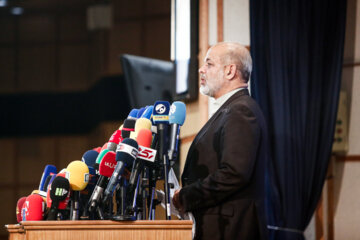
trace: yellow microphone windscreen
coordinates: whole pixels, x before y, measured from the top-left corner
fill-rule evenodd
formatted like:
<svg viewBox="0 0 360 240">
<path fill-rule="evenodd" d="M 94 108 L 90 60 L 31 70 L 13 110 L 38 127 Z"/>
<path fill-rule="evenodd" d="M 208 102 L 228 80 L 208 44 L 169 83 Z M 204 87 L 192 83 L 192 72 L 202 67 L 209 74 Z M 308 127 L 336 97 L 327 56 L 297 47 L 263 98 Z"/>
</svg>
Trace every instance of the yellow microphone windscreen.
<svg viewBox="0 0 360 240">
<path fill-rule="evenodd" d="M 76 160 L 72 162 L 66 168 L 69 175 L 69 180 L 70 186 L 73 191 L 81 191 L 85 189 L 88 183 L 89 179 L 89 170 L 87 164 L 79 160 Z"/>
</svg>

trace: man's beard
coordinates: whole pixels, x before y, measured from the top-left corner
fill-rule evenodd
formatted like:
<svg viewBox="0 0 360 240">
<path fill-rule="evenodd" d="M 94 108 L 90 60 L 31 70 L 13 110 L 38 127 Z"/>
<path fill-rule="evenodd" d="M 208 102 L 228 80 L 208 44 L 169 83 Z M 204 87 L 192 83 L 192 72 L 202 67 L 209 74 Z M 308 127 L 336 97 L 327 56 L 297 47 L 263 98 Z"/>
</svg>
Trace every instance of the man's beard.
<svg viewBox="0 0 360 240">
<path fill-rule="evenodd" d="M 201 85 L 199 91 L 200 89 L 200 93 L 207 96 L 212 97 L 213 97 L 212 94 L 213 94 L 210 89 L 208 85 L 207 84 L 205 85 Z"/>
<path fill-rule="evenodd" d="M 205 81 L 205 85 L 200 85 L 200 86 L 199 90 L 201 94 L 211 97 L 214 97 L 216 93 L 216 92 L 220 90 L 223 84 L 222 84 L 220 79 L 224 78 L 223 77 L 223 72 L 220 71 L 219 74 L 218 78 L 216 82 L 217 83 L 211 84 L 214 86 L 209 85 L 207 81 Z"/>
</svg>

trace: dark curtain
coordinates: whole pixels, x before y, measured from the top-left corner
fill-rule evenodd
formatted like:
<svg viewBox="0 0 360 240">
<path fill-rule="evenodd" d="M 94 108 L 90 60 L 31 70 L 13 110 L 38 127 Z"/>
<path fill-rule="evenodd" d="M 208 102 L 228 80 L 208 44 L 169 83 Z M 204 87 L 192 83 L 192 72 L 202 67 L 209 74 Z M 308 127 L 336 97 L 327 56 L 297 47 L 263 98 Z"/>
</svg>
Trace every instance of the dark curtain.
<svg viewBox="0 0 360 240">
<path fill-rule="evenodd" d="M 257 100 L 263 110 L 268 123 L 270 138 L 270 159 L 268 169 L 267 204 L 268 224 L 270 239 L 304 239 L 303 232 L 311 219 L 320 197 L 331 153 L 341 79 L 345 26 L 346 0 L 250 0 L 251 38 L 251 51 L 254 66 L 251 87 L 253 97 Z"/>
</svg>

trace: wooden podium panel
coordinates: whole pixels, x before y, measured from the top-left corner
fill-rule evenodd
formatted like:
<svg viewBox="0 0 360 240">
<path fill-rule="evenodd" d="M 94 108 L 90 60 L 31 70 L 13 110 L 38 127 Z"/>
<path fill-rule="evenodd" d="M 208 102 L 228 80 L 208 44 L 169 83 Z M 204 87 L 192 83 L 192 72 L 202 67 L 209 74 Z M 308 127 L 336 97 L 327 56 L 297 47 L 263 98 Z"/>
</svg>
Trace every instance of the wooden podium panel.
<svg viewBox="0 0 360 240">
<path fill-rule="evenodd" d="M 80 240 L 84 239 L 88 240 L 99 239 L 113 240 L 117 239 L 136 240 L 136 239 L 143 240 L 192 240 L 192 221 L 186 220 L 169 220 L 171 221 L 161 220 L 150 221 L 144 220 L 120 222 L 107 220 L 100 221 L 27 221 L 21 223 L 25 231 L 25 240 L 65 240 L 69 239 Z"/>
<path fill-rule="evenodd" d="M 9 240 L 24 240 L 25 238 L 25 233 L 22 225 L 18 224 L 14 224 L 10 225 L 5 225 L 6 228 L 9 233 Z"/>
</svg>

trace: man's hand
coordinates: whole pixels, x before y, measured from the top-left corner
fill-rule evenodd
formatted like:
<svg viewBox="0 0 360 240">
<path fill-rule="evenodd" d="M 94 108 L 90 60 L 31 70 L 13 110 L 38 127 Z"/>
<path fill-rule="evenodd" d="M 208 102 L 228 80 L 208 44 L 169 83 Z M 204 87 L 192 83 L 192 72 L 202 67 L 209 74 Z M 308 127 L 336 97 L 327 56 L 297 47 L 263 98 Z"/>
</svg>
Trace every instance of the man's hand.
<svg viewBox="0 0 360 240">
<path fill-rule="evenodd" d="M 177 189 L 175 192 L 172 201 L 173 199 L 173 205 L 176 206 L 174 207 L 178 209 L 180 213 L 183 213 L 183 207 L 180 201 L 180 197 L 179 194 L 181 189 Z"/>
</svg>

